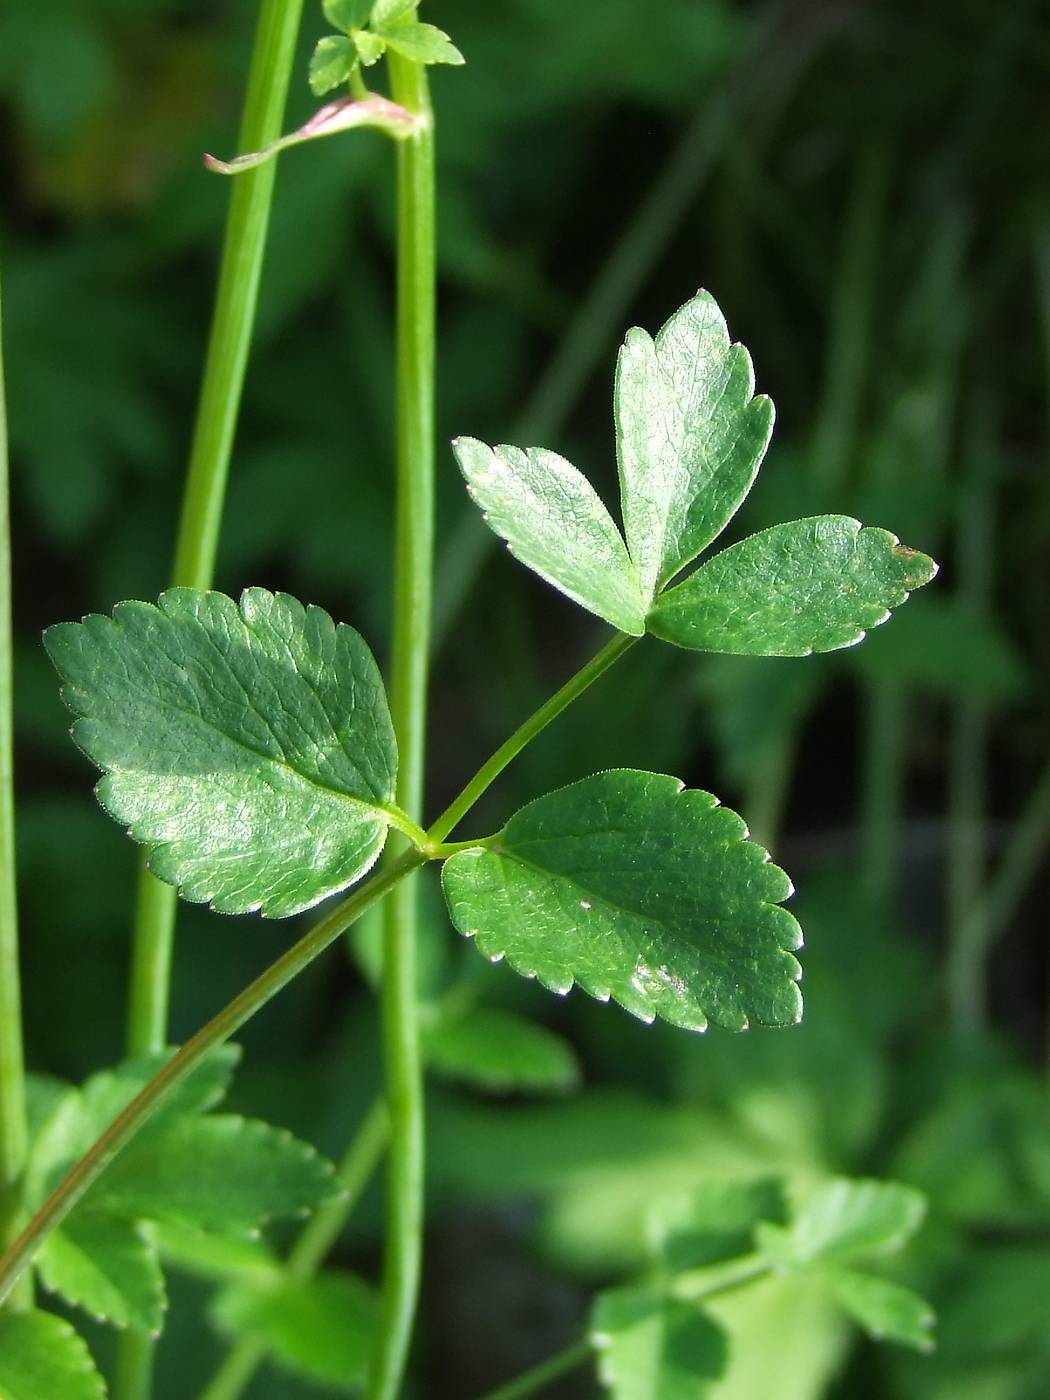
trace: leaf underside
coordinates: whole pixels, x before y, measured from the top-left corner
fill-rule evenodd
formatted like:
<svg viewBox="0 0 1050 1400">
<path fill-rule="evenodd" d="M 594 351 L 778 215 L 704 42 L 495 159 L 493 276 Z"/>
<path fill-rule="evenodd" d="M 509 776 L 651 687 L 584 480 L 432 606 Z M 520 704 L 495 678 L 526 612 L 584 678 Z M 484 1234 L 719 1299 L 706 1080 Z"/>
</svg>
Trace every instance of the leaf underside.
<svg viewBox="0 0 1050 1400">
<path fill-rule="evenodd" d="M 163 594 L 157 606 L 132 601 L 117 606 L 111 618 L 98 615 L 48 629 L 44 642 L 65 683 L 62 697 L 78 716 L 73 738 L 105 774 L 98 787 L 99 800 L 136 840 L 150 846 L 149 868 L 193 902 L 209 902 L 222 913 L 261 911 L 276 918 L 298 913 L 358 880 L 377 859 L 385 840 L 396 775 L 396 748 L 381 677 L 367 645 L 351 627 L 335 624 L 325 611 L 257 588 L 244 591 L 239 604 L 219 593 L 179 588 Z"/>
<path fill-rule="evenodd" d="M 443 883 L 453 923 L 493 961 L 504 957 L 515 970 L 562 994 L 575 983 L 600 1000 L 612 998 L 644 1021 L 657 1017 L 700 1031 L 711 1021 L 734 1030 L 750 1024 L 791 1025 L 800 1017 L 799 966 L 792 953 L 802 943 L 797 921 L 778 904 L 792 892 L 789 880 L 747 836 L 744 822 L 705 791 L 687 790 L 673 777 L 624 769 L 598 774 L 534 801 L 519 811 L 490 845 L 457 853 L 444 864 Z"/>
<path fill-rule="evenodd" d="M 844 516 L 821 516 L 775 526 L 726 549 L 658 598 L 648 621 L 649 630 L 660 638 L 690 649 L 737 654 L 799 656 L 851 646 L 862 639 L 866 630 L 887 620 L 890 610 L 905 601 L 910 591 L 930 581 L 937 567 L 927 556 L 902 546 L 894 535 Z"/>
<path fill-rule="evenodd" d="M 452 445 L 471 495 L 484 512 L 486 521 L 519 560 L 572 599 L 626 633 L 641 635 L 645 628 L 645 609 L 634 568 L 618 529 L 597 493 L 580 471 L 556 453 L 540 448 L 524 449 L 503 445 L 494 448 L 469 437 L 458 438 Z"/>
<path fill-rule="evenodd" d="M 629 330 L 618 359 L 615 387 L 617 445 L 625 534 L 647 604 L 656 590 L 707 547 L 725 528 L 751 488 L 772 433 L 773 403 L 765 396 L 754 397 L 754 377 L 749 354 L 741 344 L 731 344 L 724 317 L 710 294 L 702 291 L 676 312 L 653 339 L 641 328 Z"/>
</svg>

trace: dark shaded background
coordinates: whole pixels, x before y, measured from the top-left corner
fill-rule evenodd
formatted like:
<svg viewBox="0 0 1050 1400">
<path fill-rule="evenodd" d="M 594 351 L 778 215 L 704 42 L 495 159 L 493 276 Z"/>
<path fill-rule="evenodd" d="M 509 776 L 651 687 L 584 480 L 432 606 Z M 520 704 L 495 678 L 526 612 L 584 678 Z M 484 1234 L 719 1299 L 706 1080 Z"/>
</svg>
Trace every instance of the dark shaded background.
<svg viewBox="0 0 1050 1400">
<path fill-rule="evenodd" d="M 944 994 L 945 957 L 1047 763 L 1050 572 L 1046 419 L 1050 319 L 1050 7 L 1030 0 L 823 0 L 755 6 L 725 0 L 427 0 L 425 17 L 450 31 L 468 66 L 433 73 L 441 158 L 440 434 L 545 442 L 580 464 L 607 498 L 614 484 L 609 376 L 625 325 L 656 327 L 701 284 L 714 293 L 778 407 L 778 432 L 761 480 L 734 531 L 829 509 L 851 511 L 943 561 L 930 595 L 858 652 L 800 662 L 739 661 L 642 646 L 523 757 L 488 798 L 480 825 L 544 790 L 613 763 L 673 772 L 738 806 L 795 877 L 807 939 L 807 1022 L 800 1030 L 696 1039 L 572 996 L 563 1003 L 479 963 L 487 1000 L 533 1014 L 573 1040 L 588 1086 L 567 1104 L 500 1103 L 442 1084 L 433 1090 L 433 1223 L 417 1372 L 420 1397 L 469 1398 L 573 1338 L 593 1287 L 631 1264 L 630 1201 L 690 1158 L 689 1115 L 704 1112 L 707 1134 L 757 1133 L 785 1169 L 894 1174 L 930 1190 L 934 1214 L 907 1267 L 944 1316 L 936 1359 L 859 1347 L 834 1394 L 948 1400 L 1032 1400 L 1050 1390 L 1050 1142 L 1046 1119 L 1047 963 L 1042 834 L 988 971 L 989 1028 L 963 1034 Z M 120 1056 L 134 851 L 92 802 L 90 766 L 75 753 L 39 637 L 42 626 L 164 588 L 229 185 L 203 169 L 200 153 L 232 154 L 255 7 L 188 0 L 3 0 L 0 4 L 0 206 L 14 486 L 21 857 L 28 1050 L 33 1068 L 76 1079 Z M 232 478 L 217 586 L 285 588 L 357 625 L 383 655 L 390 606 L 391 153 L 378 135 L 354 133 L 284 156 Z M 431 775 L 435 811 L 492 748 L 601 642 L 600 628 L 485 542 L 444 450 Z M 234 1102 L 338 1152 L 377 1083 L 371 996 L 353 960 L 334 952 L 249 1025 Z M 172 1033 L 182 1039 L 287 945 L 290 928 L 181 911 Z M 220 1351 L 190 1305 L 202 1290 L 178 1279 L 160 1367 L 164 1396 L 190 1396 Z M 476 955 L 456 945 L 433 901 L 431 991 Z M 379 1203 L 369 1199 L 341 1248 L 344 1263 L 373 1268 Z M 313 110 L 303 74 L 323 19 L 309 0 L 288 125 Z M 251 1396 L 299 1396 L 307 1383 L 270 1371 Z M 613 1191 L 596 1222 L 583 1211 L 586 1181 Z"/>
</svg>

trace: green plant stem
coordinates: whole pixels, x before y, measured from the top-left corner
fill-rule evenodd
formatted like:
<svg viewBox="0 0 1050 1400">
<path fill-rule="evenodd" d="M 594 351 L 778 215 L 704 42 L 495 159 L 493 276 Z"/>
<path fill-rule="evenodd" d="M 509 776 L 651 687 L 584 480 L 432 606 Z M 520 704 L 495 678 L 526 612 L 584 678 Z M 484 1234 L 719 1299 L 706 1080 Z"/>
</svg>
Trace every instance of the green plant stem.
<svg viewBox="0 0 1050 1400">
<path fill-rule="evenodd" d="M 519 1400 L 540 1390 L 559 1378 L 583 1365 L 594 1354 L 588 1340 L 582 1339 L 559 1351 L 509 1382 L 488 1393 L 482 1400 Z"/>
<path fill-rule="evenodd" d="M 637 642 L 640 638 L 618 633 L 560 689 L 525 721 L 492 756 L 427 831 L 428 840 L 441 843 L 516 756 L 555 718 Z"/>
<path fill-rule="evenodd" d="M 176 544 L 172 583 L 205 589 L 212 584 L 230 458 L 253 327 L 276 173 L 276 160 L 240 175 L 232 190 L 214 312 Z M 154 877 L 142 862 L 132 940 L 127 1046 L 131 1055 L 154 1053 L 166 1046 L 177 892 Z M 239 139 L 240 150 L 258 150 L 280 136 L 304 0 L 262 0 Z M 153 1340 L 131 1329 L 121 1338 L 115 1400 L 147 1400 L 151 1392 Z"/>
<path fill-rule="evenodd" d="M 232 188 L 215 305 L 176 544 L 172 584 L 204 589 L 211 588 L 230 459 L 255 315 L 277 165 L 272 161 L 237 177 Z M 143 865 L 134 927 L 128 1033 L 129 1054 L 155 1053 L 166 1045 L 172 950 L 177 903 L 176 890 L 155 879 Z M 304 0 L 263 0 L 258 22 L 239 139 L 240 150 L 255 151 L 280 136 Z"/>
<path fill-rule="evenodd" d="M 389 1123 L 385 1100 L 380 1097 L 372 1107 L 358 1130 L 337 1171 L 338 1178 L 344 1188 L 341 1196 L 322 1205 L 304 1228 L 287 1258 L 286 1269 L 294 1278 L 307 1279 L 314 1275 L 338 1237 L 378 1166 L 388 1141 Z M 238 1400 L 268 1354 L 265 1343 L 246 1336 L 234 1345 L 200 1396 L 198 1400 Z"/>
<path fill-rule="evenodd" d="M 0 316 L 0 1249 L 10 1242 L 22 1225 L 16 1199 L 28 1144 L 17 915 L 13 780 L 13 672 L 11 622 L 11 568 L 9 502 L 9 460 L 2 344 L 2 320 Z M 31 1307 L 32 1295 L 29 1283 L 12 1298 L 13 1306 Z"/>
<path fill-rule="evenodd" d="M 74 1166 L 0 1260 L 0 1303 L 7 1297 L 44 1240 L 57 1228 L 98 1177 L 164 1101 L 216 1047 L 222 1044 L 345 931 L 347 927 L 424 862 L 425 854 L 415 850 L 406 852 L 346 898 L 199 1031 L 162 1068 Z"/>
<path fill-rule="evenodd" d="M 1050 766 L 1048 762 L 1013 831 L 1010 840 L 982 896 L 960 928 L 949 967 L 948 988 L 952 1024 L 963 1033 L 978 1032 L 986 1023 L 984 964 L 991 948 L 1008 926 L 1041 862 L 1050 843 Z"/>
<path fill-rule="evenodd" d="M 413 823 L 422 819 L 433 564 L 434 496 L 435 212 L 433 123 L 425 67 L 391 52 L 389 62 L 393 99 L 421 119 L 418 130 L 399 145 L 397 160 L 397 474 L 393 632 L 391 654 L 391 712 L 399 750 L 397 803 Z M 401 1388 L 417 1303 L 421 1265 L 424 1199 L 424 1098 L 417 997 L 416 952 L 416 881 L 408 880 L 393 892 L 384 905 L 382 1007 L 385 1083 L 390 1125 L 387 1178 L 387 1211 L 380 1325 L 368 1379 L 368 1400 L 394 1400 Z M 391 832 L 391 849 L 396 851 L 406 838 Z"/>
<path fill-rule="evenodd" d="M 903 688 L 894 682 L 876 681 L 868 689 L 863 781 L 861 870 L 864 890 L 871 901 L 886 913 L 893 909 L 899 865 L 905 773 L 905 752 L 907 736 L 907 698 Z"/>
</svg>

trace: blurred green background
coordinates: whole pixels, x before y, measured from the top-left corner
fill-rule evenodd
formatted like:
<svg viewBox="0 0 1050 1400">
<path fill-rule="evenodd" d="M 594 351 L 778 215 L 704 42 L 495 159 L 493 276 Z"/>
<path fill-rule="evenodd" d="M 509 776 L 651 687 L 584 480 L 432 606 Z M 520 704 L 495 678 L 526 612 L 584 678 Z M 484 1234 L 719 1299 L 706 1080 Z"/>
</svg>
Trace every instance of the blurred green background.
<svg viewBox="0 0 1050 1400">
<path fill-rule="evenodd" d="M 770 0 L 427 0 L 423 17 L 450 32 L 468 65 L 433 73 L 441 165 L 439 432 L 555 446 L 608 494 L 614 478 L 610 371 L 626 325 L 657 326 L 701 285 L 713 292 L 779 410 L 775 442 L 739 528 L 835 509 L 887 528 L 942 561 L 940 580 L 858 650 L 801 662 L 699 656 L 645 645 L 542 737 L 490 794 L 476 829 L 544 790 L 614 763 L 672 772 L 737 806 L 795 879 L 806 940 L 806 1022 L 797 1030 L 693 1037 L 572 995 L 560 1002 L 458 946 L 434 898 L 427 924 L 427 996 L 466 976 L 473 995 L 547 1023 L 575 1047 L 584 1087 L 550 1102 L 434 1078 L 430 1169 L 433 1215 L 413 1394 L 440 1400 L 473 1397 L 577 1336 L 590 1292 L 637 1262 L 645 1199 L 682 1190 L 713 1160 L 813 1180 L 829 1171 L 897 1176 L 930 1192 L 932 1212 L 901 1273 L 941 1314 L 940 1349 L 929 1359 L 857 1342 L 831 1357 L 819 1320 L 751 1319 L 769 1367 L 716 1393 L 745 1400 L 1035 1400 L 1050 1393 L 1050 1127 L 1046 878 L 1050 568 L 1050 6 L 1031 0 Z M 165 587 L 229 185 L 202 167 L 201 152 L 231 155 L 256 7 L 240 0 L 0 0 L 0 210 L 14 482 L 21 886 L 28 1051 L 32 1068 L 75 1080 L 120 1056 L 134 852 L 90 797 L 93 770 L 72 748 L 40 628 Z M 383 658 L 389 606 L 392 364 L 392 160 L 381 136 L 353 132 L 282 157 L 258 322 L 232 473 L 217 586 L 284 588 L 358 626 Z M 600 643 L 597 625 L 490 546 L 444 447 L 430 778 L 435 813 L 490 750 Z M 249 1026 L 233 1102 L 338 1154 L 378 1083 L 366 935 L 355 952 L 328 955 Z M 183 1039 L 287 944 L 292 928 L 181 910 L 172 1033 Z M 177 1278 L 159 1366 L 164 1398 L 196 1394 L 223 1347 L 197 1313 L 203 1286 Z M 367 1272 L 377 1259 L 378 1193 L 355 1218 L 338 1258 Z M 325 22 L 309 0 L 287 126 L 311 112 L 305 64 Z M 310 1382 L 272 1367 L 253 1384 L 255 1400 L 318 1393 Z M 586 1375 L 556 1393 L 591 1395 Z M 109 1339 L 85 1329 L 102 1362 Z"/>
</svg>

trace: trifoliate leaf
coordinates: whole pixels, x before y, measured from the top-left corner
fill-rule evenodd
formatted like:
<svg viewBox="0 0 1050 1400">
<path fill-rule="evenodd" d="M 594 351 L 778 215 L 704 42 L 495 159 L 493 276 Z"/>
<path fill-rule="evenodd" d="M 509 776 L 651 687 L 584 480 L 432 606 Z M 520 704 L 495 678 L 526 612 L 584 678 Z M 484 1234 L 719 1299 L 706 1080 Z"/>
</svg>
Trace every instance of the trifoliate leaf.
<svg viewBox="0 0 1050 1400">
<path fill-rule="evenodd" d="M 724 318 L 713 298 L 703 291 L 674 314 L 653 340 L 642 328 L 629 331 L 617 362 L 615 409 L 623 514 L 627 540 L 645 600 L 720 535 L 749 491 L 771 436 L 774 413 L 770 399 L 754 396 L 754 374 L 746 348 L 731 344 Z"/>
<path fill-rule="evenodd" d="M 758 845 L 747 842 L 744 822 L 705 791 L 687 790 L 672 776 L 614 769 L 588 778 L 527 804 L 490 843 L 454 854 L 444 865 L 443 884 L 454 924 L 493 961 L 505 956 L 514 969 L 563 994 L 576 982 L 599 1000 L 611 997 L 644 1021 L 657 1016 L 698 1031 L 710 1021 L 740 1030 L 752 1021 L 772 1025 L 793 1024 L 800 1016 L 799 967 L 791 952 L 802 942 L 797 922 L 779 903 L 791 893 L 790 881 Z"/>
<path fill-rule="evenodd" d="M 305 1376 L 343 1388 L 356 1388 L 364 1381 L 378 1318 L 378 1300 L 374 1290 L 356 1275 L 340 1270 L 328 1270 L 310 1281 L 281 1275 L 268 1280 L 243 1280 L 224 1289 L 213 1302 L 212 1316 L 222 1331 L 261 1341 L 278 1361 Z"/>
<path fill-rule="evenodd" d="M 775 526 L 728 548 L 657 599 L 647 625 L 656 636 L 690 649 L 741 654 L 798 656 L 850 646 L 863 638 L 865 631 L 885 621 L 890 611 L 934 576 L 937 566 L 927 556 L 902 546 L 892 534 L 843 516 L 822 516 Z"/>
<path fill-rule="evenodd" d="M 542 1025 L 506 1011 L 480 1007 L 452 1020 L 440 1020 L 426 1031 L 425 1047 L 428 1066 L 444 1076 L 461 1080 L 492 1092 L 522 1091 L 536 1093 L 564 1092 L 578 1085 L 581 1073 L 575 1053 L 567 1041 Z"/>
<path fill-rule="evenodd" d="M 851 1270 L 830 1268 L 822 1271 L 821 1276 L 832 1295 L 847 1314 L 875 1339 L 895 1341 L 923 1352 L 932 1351 L 934 1345 L 932 1331 L 936 1319 L 933 1311 L 924 1299 L 909 1289 L 890 1280 Z"/>
<path fill-rule="evenodd" d="M 319 40 L 312 55 L 309 68 L 309 81 L 311 89 L 315 96 L 321 96 L 348 80 L 351 72 L 358 60 L 358 52 L 354 40 L 348 37 L 331 35 Z"/>
<path fill-rule="evenodd" d="M 553 452 L 540 448 L 521 449 L 503 444 L 493 449 L 473 438 L 460 437 L 452 446 L 471 493 L 493 531 L 507 542 L 514 556 L 572 599 L 625 632 L 639 636 L 645 629 L 645 609 L 636 575 L 619 530 L 592 486 L 577 468 Z"/>
<path fill-rule="evenodd" d="M 45 1287 L 97 1318 L 121 1327 L 130 1326 L 154 1334 L 162 1329 L 166 1304 L 164 1282 L 155 1250 L 135 1223 L 92 1211 L 76 1210 L 45 1242 L 35 1261 Z"/>
<path fill-rule="evenodd" d="M 218 1232 L 249 1232 L 271 1217 L 302 1215 L 340 1192 L 333 1166 L 308 1145 L 265 1123 L 229 1115 L 214 1115 L 202 1118 L 181 1118 L 143 1143 L 139 1138 L 121 1153 L 85 1196 L 84 1207 L 134 1220 L 151 1220 Z"/>
<path fill-rule="evenodd" d="M 424 64 L 439 64 L 462 65 L 465 61 L 463 56 L 451 41 L 448 35 L 433 25 L 407 18 L 375 29 L 386 42 L 387 46 L 410 60 Z"/>
<path fill-rule="evenodd" d="M 591 1341 L 598 1353 L 599 1376 L 615 1400 L 701 1400 L 724 1371 L 726 1360 L 726 1338 L 720 1326 L 694 1306 L 661 1297 L 643 1289 L 619 1288 L 600 1293 L 595 1303 L 590 1330 Z"/>
<path fill-rule="evenodd" d="M 368 24 L 373 6 L 373 0 L 323 0 L 322 7 L 324 16 L 333 27 L 349 35 L 352 31 L 362 29 Z"/>
<path fill-rule="evenodd" d="M 384 40 L 369 30 L 361 30 L 354 35 L 354 40 L 361 63 L 365 66 L 372 66 L 382 57 L 386 50 L 386 44 Z"/>
<path fill-rule="evenodd" d="M 5 1309 L 0 1312 L 0 1396 L 5 1400 L 105 1400 L 106 1390 L 101 1376 L 95 1368 L 87 1346 L 70 1325 L 52 1314 L 42 1311 L 16 1312 Z"/>
<path fill-rule="evenodd" d="M 760 1222 L 756 1230 L 756 1243 L 778 1267 L 803 1268 L 817 1262 L 842 1263 L 899 1250 L 923 1222 L 927 1201 L 920 1191 L 896 1182 L 835 1178 L 820 1186 L 788 1229 Z"/>
<path fill-rule="evenodd" d="M 258 909 L 277 918 L 300 912 L 358 880 L 377 859 L 385 840 L 395 785 L 396 748 L 381 677 L 366 643 L 350 626 L 335 625 L 325 611 L 258 588 L 245 590 L 239 605 L 222 594 L 178 587 L 162 595 L 158 606 L 135 602 L 119 604 L 111 618 L 92 614 L 80 624 L 59 624 L 46 632 L 45 643 L 64 680 L 63 698 L 80 717 L 72 730 L 76 741 L 106 773 L 97 789 L 101 802 L 135 839 L 150 846 L 150 870 L 195 902 L 210 901 L 220 912 L 241 913 Z"/>
</svg>

